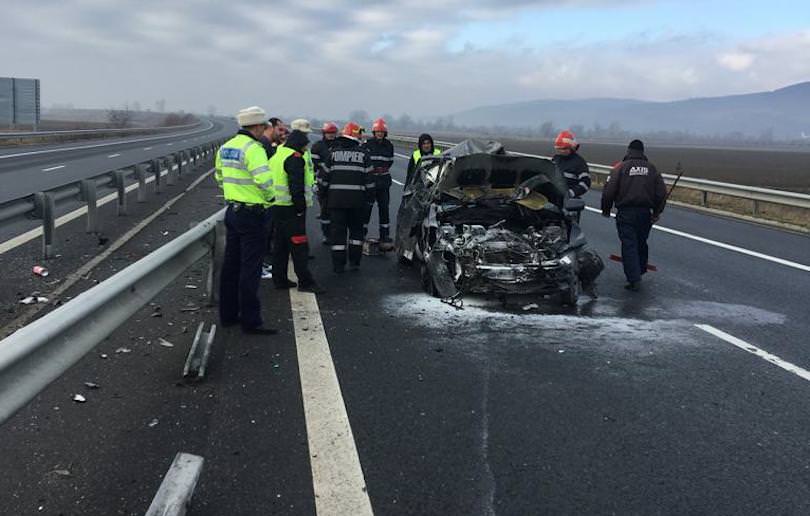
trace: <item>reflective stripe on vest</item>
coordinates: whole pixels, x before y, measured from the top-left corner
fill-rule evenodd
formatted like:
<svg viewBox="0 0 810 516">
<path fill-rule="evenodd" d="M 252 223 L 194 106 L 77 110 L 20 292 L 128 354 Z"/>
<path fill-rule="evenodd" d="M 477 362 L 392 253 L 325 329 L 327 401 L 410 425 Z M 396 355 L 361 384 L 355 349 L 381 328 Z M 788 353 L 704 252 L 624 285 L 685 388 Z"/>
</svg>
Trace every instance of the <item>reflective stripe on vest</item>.
<svg viewBox="0 0 810 516">
<path fill-rule="evenodd" d="M 420 149 L 416 149 L 413 153 L 412 156 L 414 160 L 415 164 L 416 163 L 421 159 L 422 155 Z M 442 151 L 438 150 L 440 149 L 434 148 L 433 153 L 434 156 L 440 155 Z"/>
</svg>

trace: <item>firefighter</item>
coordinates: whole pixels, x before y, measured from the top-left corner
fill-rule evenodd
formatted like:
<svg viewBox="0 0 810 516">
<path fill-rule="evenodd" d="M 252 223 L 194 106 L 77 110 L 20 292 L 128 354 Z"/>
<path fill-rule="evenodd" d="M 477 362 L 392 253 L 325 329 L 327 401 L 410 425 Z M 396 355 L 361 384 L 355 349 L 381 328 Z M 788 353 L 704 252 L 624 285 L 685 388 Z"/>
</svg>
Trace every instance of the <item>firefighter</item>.
<svg viewBox="0 0 810 516">
<path fill-rule="evenodd" d="M 226 245 L 220 280 L 220 301 L 219 308 L 221 324 L 226 327 L 241 324 L 243 331 L 252 334 L 276 334 L 277 330 L 263 326 L 258 292 L 263 256 L 266 246 L 266 231 L 267 211 L 273 199 L 273 184 L 266 153 L 259 140 L 268 125 L 266 112 L 259 107 L 254 106 L 240 111 L 237 116 L 240 131 L 217 151 L 215 162 L 215 179 L 222 189 L 227 206 L 225 218 L 226 234 Z"/>
<path fill-rule="evenodd" d="M 431 135 L 424 133 L 419 136 L 418 140 L 417 149 L 413 152 L 408 164 L 405 186 L 407 187 L 413 180 L 413 176 L 417 165 L 422 156 L 439 155 L 442 153 L 439 149 L 435 148 L 434 141 Z"/>
<path fill-rule="evenodd" d="M 569 130 L 564 130 L 559 133 L 554 142 L 554 154 L 552 161 L 556 167 L 565 178 L 567 185 L 569 197 L 576 198 L 580 198 L 590 189 L 591 183 L 591 179 L 587 162 L 578 152 L 580 146 L 576 139 L 575 134 Z"/>
<path fill-rule="evenodd" d="M 371 163 L 367 149 L 360 143 L 361 128 L 356 122 L 349 122 L 344 127 L 341 134 L 337 139 L 326 161 L 327 174 L 323 184 L 331 221 L 331 232 L 330 241 L 332 248 L 333 270 L 337 273 L 344 273 L 348 254 L 349 268 L 358 271 L 362 255 L 363 235 L 363 225 L 366 219 L 367 204 L 373 199 L 375 182 L 369 175 L 371 168 Z"/>
<path fill-rule="evenodd" d="M 306 159 L 307 148 L 309 143 L 309 122 L 305 120 L 296 120 L 291 125 L 292 132 L 288 136 L 285 143 L 277 148 L 269 163 L 275 195 L 275 200 L 271 209 L 274 226 L 273 261 L 273 281 L 277 289 L 287 289 L 297 286 L 299 291 L 317 293 L 325 292 L 314 280 L 308 268 L 309 251 L 306 230 L 306 209 L 312 205 L 313 188 L 316 181 L 311 161 Z M 291 282 L 287 276 L 287 263 L 290 255 L 292 255 L 294 269 L 300 283 Z"/>
<path fill-rule="evenodd" d="M 634 139 L 629 145 L 627 153 L 622 162 L 613 168 L 603 189 L 601 203 L 602 215 L 610 218 L 612 206 L 617 208 L 616 221 L 617 231 L 621 242 L 623 267 L 627 281 L 625 288 L 634 292 L 640 290 L 641 276 L 646 273 L 648 264 L 648 249 L 647 240 L 653 224 L 657 221 L 665 207 L 667 194 L 666 186 L 661 175 L 645 155 L 643 142 Z"/>
<path fill-rule="evenodd" d="M 330 234 L 330 219 L 324 191 L 323 182 L 326 176 L 327 171 L 324 163 L 337 138 L 338 128 L 336 124 L 332 122 L 324 123 L 321 131 L 322 135 L 322 139 L 317 142 L 312 146 L 311 153 L 313 164 L 316 172 L 318 192 L 318 199 L 320 207 L 320 220 L 323 237 L 323 244 L 328 245 Z"/>
<path fill-rule="evenodd" d="M 372 125 L 372 138 L 365 143 L 369 152 L 372 168 L 372 177 L 375 182 L 375 199 L 378 206 L 380 250 L 389 251 L 393 249 L 393 242 L 389 236 L 390 228 L 390 215 L 389 211 L 390 191 L 392 180 L 390 173 L 390 169 L 394 161 L 394 146 L 387 138 L 388 130 L 385 119 L 379 118 Z M 373 203 L 368 205 L 366 221 L 368 225 L 373 209 Z"/>
</svg>

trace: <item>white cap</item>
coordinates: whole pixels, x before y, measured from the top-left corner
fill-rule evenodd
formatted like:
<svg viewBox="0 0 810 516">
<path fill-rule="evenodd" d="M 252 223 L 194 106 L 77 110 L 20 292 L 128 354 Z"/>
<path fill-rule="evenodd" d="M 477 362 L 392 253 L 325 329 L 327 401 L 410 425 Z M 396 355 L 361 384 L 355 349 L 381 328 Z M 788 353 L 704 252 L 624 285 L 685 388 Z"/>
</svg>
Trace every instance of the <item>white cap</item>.
<svg viewBox="0 0 810 516">
<path fill-rule="evenodd" d="M 252 107 L 245 108 L 239 111 L 236 117 L 240 127 L 245 127 L 267 123 L 267 114 L 263 108 L 256 106 L 250 106 Z"/>
<path fill-rule="evenodd" d="M 309 121 L 305 119 L 296 119 L 291 122 L 290 126 L 291 130 L 296 130 L 300 131 L 304 133 L 311 133 L 312 131 L 311 125 Z"/>
</svg>

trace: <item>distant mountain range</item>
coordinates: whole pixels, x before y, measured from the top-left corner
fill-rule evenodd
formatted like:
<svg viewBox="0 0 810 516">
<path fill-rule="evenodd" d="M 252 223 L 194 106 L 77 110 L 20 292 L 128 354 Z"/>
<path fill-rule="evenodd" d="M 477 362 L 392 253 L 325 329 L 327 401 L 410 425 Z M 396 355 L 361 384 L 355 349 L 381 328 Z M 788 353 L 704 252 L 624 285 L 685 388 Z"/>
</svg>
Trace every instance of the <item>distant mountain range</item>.
<svg viewBox="0 0 810 516">
<path fill-rule="evenodd" d="M 604 128 L 616 123 L 623 130 L 644 133 L 660 131 L 678 131 L 701 135 L 725 135 L 737 132 L 749 137 L 772 137 L 776 139 L 802 139 L 810 135 L 810 82 L 805 82 L 773 91 L 749 94 L 691 99 L 668 102 L 653 102 L 625 99 L 541 100 L 475 108 L 452 115 L 454 125 L 467 127 L 500 126 L 518 128 L 540 127 L 544 122 L 552 122 L 556 128 L 580 125 L 590 129 L 597 124 Z"/>
</svg>

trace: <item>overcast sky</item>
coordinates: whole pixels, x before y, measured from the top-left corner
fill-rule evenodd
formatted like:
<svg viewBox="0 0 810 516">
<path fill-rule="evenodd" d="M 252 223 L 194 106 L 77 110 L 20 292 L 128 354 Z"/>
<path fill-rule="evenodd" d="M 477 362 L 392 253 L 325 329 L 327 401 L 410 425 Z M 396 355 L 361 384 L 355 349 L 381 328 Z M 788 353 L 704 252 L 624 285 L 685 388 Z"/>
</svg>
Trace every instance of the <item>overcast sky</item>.
<svg viewBox="0 0 810 516">
<path fill-rule="evenodd" d="M 291 2 L 240 0 L 223 1 L 205 0 L 38 0 L 31 2 L 0 0 L 3 22 L 0 31 L 0 76 L 40 77 L 43 106 L 69 102 L 78 107 L 107 108 L 137 101 L 144 107 L 153 107 L 156 99 L 165 99 L 167 109 L 203 111 L 213 104 L 220 114 L 229 114 L 244 106 L 259 104 L 272 113 L 344 118 L 353 109 L 363 109 L 372 114 L 445 115 L 476 106 L 545 98 L 621 97 L 658 100 L 769 90 L 810 79 L 810 2 L 791 0 L 646 1 L 642 0 L 396 0 L 392 1 L 302 0 Z"/>
</svg>

